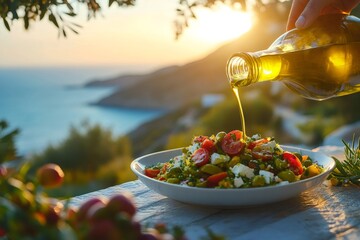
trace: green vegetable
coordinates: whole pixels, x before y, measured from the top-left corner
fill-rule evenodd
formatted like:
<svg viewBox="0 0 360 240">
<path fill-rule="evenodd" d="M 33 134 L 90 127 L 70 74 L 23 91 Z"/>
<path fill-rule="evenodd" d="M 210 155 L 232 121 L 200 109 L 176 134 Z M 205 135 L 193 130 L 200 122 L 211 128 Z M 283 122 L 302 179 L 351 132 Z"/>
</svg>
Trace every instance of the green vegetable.
<svg viewBox="0 0 360 240">
<path fill-rule="evenodd" d="M 317 175 L 321 173 L 321 169 L 317 165 L 313 164 L 311 165 L 310 166 L 306 168 L 301 178 L 302 179 L 304 179 L 312 177 Z"/>
<path fill-rule="evenodd" d="M 275 168 L 278 170 L 282 170 L 287 168 L 288 164 L 288 163 L 283 160 L 282 160 L 278 158 L 277 158 L 274 160 L 275 164 Z"/>
<path fill-rule="evenodd" d="M 336 163 L 336 167 L 329 177 L 333 185 L 342 185 L 351 184 L 360 185 L 360 137 L 359 137 L 357 146 L 355 146 L 355 136 L 354 136 L 351 144 L 346 143 L 343 139 L 344 146 L 345 160 L 341 161 L 335 157 L 333 157 Z"/>
<path fill-rule="evenodd" d="M 180 182 L 181 181 L 177 178 L 168 178 L 167 181 L 168 183 L 179 184 Z"/>
<path fill-rule="evenodd" d="M 232 167 L 236 165 L 236 164 L 240 162 L 240 157 L 239 156 L 236 156 L 232 157 L 232 158 L 229 163 L 229 166 Z"/>
<path fill-rule="evenodd" d="M 313 164 L 312 160 L 308 159 L 304 161 L 303 160 L 303 164 L 302 162 L 303 166 L 308 167 L 312 165 Z"/>
<path fill-rule="evenodd" d="M 292 182 L 296 181 L 296 177 L 294 173 L 290 170 L 285 170 L 281 172 L 278 175 L 278 177 L 282 179 L 284 181 Z"/>
<path fill-rule="evenodd" d="M 171 168 L 166 175 L 167 178 L 177 177 L 178 175 L 182 173 L 182 171 L 180 167 L 173 167 L 175 168 Z"/>
<path fill-rule="evenodd" d="M 264 186 L 266 182 L 265 183 L 265 178 L 263 176 L 257 175 L 253 178 L 252 182 L 252 186 L 255 187 L 260 187 Z"/>
<path fill-rule="evenodd" d="M 222 170 L 221 168 L 216 166 L 212 164 L 207 164 L 203 166 L 200 168 L 200 172 L 201 171 L 208 174 L 212 175 L 223 171 Z"/>
</svg>

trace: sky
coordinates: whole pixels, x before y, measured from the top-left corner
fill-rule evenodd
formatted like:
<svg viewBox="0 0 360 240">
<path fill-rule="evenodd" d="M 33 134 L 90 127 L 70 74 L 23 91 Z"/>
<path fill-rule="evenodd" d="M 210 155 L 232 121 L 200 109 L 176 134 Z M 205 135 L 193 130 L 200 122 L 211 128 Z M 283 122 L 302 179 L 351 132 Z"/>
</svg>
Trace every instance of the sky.
<svg viewBox="0 0 360 240">
<path fill-rule="evenodd" d="M 87 20 L 86 11 L 80 8 L 78 16 L 71 20 L 83 26 L 77 35 L 70 32 L 67 38 L 58 37 L 57 29 L 47 20 L 33 22 L 28 31 L 24 31 L 22 21 L 15 21 L 11 24 L 12 29 L 9 33 L 1 23 L 0 25 L 0 67 L 16 67 L 77 66 L 138 65 L 161 66 L 175 64 L 180 65 L 203 57 L 224 43 L 240 35 L 241 31 L 245 31 L 250 28 L 251 24 L 250 16 L 236 12 L 224 7 L 217 8 L 213 10 L 204 9 L 197 12 L 198 19 L 190 22 L 190 27 L 186 29 L 184 33 L 179 40 L 175 40 L 174 22 L 178 0 L 136 0 L 136 6 L 124 8 L 115 5 L 107 8 L 107 1 L 101 1 L 103 9 L 101 14 L 94 19 Z M 231 24 L 239 20 L 245 23 L 239 31 L 235 32 Z"/>
</svg>

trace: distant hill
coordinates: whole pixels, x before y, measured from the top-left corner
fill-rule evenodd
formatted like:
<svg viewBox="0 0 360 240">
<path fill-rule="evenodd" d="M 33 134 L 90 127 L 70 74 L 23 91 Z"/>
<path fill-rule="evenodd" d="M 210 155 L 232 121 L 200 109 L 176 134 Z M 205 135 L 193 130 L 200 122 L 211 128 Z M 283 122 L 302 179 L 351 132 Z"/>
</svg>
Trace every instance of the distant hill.
<svg viewBox="0 0 360 240">
<path fill-rule="evenodd" d="M 96 80 L 89 82 L 84 86 L 87 87 L 109 87 L 107 86 L 121 88 L 122 90 L 146 80 L 153 75 L 158 76 L 165 73 L 170 72 L 174 70 L 180 66 L 169 66 L 157 70 L 151 73 L 147 74 L 129 74 L 117 76 L 109 79 L 103 80 Z"/>
<path fill-rule="evenodd" d="M 87 85 L 91 86 L 108 85 L 119 86 L 119 90 L 107 97 L 102 99 L 97 103 L 100 105 L 135 108 L 149 108 L 169 110 L 173 110 L 199 99 L 205 94 L 210 93 L 215 93 L 227 91 L 231 92 L 226 76 L 225 69 L 226 63 L 230 56 L 236 52 L 245 51 L 258 51 L 266 48 L 280 35 L 284 32 L 285 24 L 264 24 L 255 26 L 248 32 L 237 39 L 222 46 L 202 59 L 180 66 L 170 66 L 145 75 L 128 75 L 102 81 L 92 82 Z"/>
</svg>

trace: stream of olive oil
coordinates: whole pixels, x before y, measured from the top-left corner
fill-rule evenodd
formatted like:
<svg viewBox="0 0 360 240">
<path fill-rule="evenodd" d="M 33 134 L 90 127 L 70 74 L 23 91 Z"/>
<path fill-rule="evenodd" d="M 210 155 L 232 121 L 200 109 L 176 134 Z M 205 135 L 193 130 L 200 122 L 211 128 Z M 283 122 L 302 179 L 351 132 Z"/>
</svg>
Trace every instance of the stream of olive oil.
<svg viewBox="0 0 360 240">
<path fill-rule="evenodd" d="M 240 97 L 239 91 L 239 87 L 235 86 L 237 85 L 232 85 L 232 89 L 234 92 L 238 102 L 239 108 L 240 117 L 241 121 L 241 129 L 243 132 L 243 139 L 245 139 L 247 135 L 246 134 L 245 120 L 243 111 L 241 102 Z"/>
</svg>

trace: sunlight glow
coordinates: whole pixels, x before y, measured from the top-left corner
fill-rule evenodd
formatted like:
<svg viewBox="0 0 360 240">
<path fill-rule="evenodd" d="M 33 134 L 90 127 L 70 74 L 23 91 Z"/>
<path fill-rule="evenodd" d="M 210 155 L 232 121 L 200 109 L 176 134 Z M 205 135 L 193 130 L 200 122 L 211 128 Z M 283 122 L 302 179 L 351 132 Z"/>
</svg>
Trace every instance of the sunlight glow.
<svg viewBox="0 0 360 240">
<path fill-rule="evenodd" d="M 133 8 L 104 8 L 102 12 L 103 16 L 88 21 L 86 11 L 79 10 L 79 14 L 76 19 L 67 19 L 83 26 L 80 31 L 79 35 L 69 33 L 66 39 L 57 37 L 57 29 L 46 20 L 32 23 L 29 31 L 25 31 L 21 21 L 14 21 L 11 32 L 6 31 L 4 24 L 0 24 L 1 42 L 0 47 L 0 66 L 76 66 L 130 65 L 153 66 L 180 65 L 200 59 L 221 46 L 224 42 L 229 41 L 239 36 L 250 28 L 254 17 L 239 10 L 233 10 L 225 6 L 219 5 L 211 9 L 203 8 L 196 11 L 197 19 L 191 21 L 178 40 L 174 40 L 174 9 L 179 6 L 177 1 L 152 0 L 139 0 Z"/>
<path fill-rule="evenodd" d="M 202 9 L 196 12 L 197 20 L 193 21 L 190 25 L 189 32 L 195 37 L 207 42 L 216 43 L 220 43 L 234 39 L 249 31 L 253 24 L 253 17 L 251 13 L 244 12 L 240 10 L 232 9 L 227 6 L 219 6 L 215 9 Z"/>
</svg>

